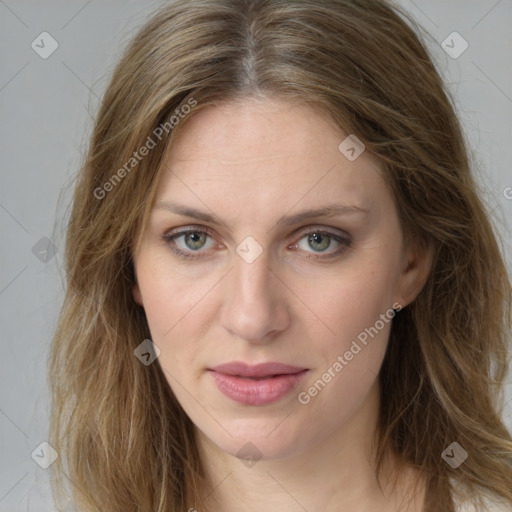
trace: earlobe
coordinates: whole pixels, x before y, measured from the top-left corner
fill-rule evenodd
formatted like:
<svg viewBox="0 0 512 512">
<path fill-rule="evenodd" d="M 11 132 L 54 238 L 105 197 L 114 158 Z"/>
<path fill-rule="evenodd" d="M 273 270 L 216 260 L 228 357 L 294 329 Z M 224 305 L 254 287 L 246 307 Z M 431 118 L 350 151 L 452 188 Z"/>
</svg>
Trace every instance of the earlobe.
<svg viewBox="0 0 512 512">
<path fill-rule="evenodd" d="M 432 268 L 434 251 L 432 247 L 426 248 L 416 248 L 407 252 L 397 289 L 397 302 L 403 307 L 405 307 L 414 301 L 423 288 L 430 274 Z"/>
</svg>

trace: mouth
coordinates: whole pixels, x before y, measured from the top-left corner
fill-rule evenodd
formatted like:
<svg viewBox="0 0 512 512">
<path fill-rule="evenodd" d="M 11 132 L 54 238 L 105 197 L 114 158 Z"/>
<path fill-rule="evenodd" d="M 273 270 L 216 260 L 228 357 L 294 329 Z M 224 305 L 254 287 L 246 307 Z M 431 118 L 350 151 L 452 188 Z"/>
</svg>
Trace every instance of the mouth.
<svg viewBox="0 0 512 512">
<path fill-rule="evenodd" d="M 225 396 L 238 403 L 253 406 L 260 406 L 272 403 L 288 395 L 299 383 L 308 371 L 308 368 L 293 366 L 276 362 L 262 363 L 255 365 L 250 365 L 240 362 L 231 362 L 208 369 L 217 387 Z"/>
</svg>

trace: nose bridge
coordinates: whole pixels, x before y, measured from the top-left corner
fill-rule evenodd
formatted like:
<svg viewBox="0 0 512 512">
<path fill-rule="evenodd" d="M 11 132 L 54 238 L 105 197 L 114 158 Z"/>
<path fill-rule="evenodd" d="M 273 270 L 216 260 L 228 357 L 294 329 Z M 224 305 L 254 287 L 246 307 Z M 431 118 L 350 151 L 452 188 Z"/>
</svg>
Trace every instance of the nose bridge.
<svg viewBox="0 0 512 512">
<path fill-rule="evenodd" d="M 229 286 L 225 296 L 223 310 L 222 320 L 224 327 L 239 337 L 247 340 L 256 341 L 265 339 L 270 332 L 284 329 L 288 322 L 286 299 L 279 287 L 270 267 L 268 258 L 264 253 L 250 263 L 237 256 L 235 262 L 235 267 L 230 274 Z"/>
<path fill-rule="evenodd" d="M 241 257 L 236 259 L 234 277 L 241 290 L 247 289 L 248 291 L 265 293 L 269 285 L 271 272 L 269 266 L 269 260 L 267 254 L 261 253 L 263 254 L 251 262 L 247 262 Z"/>
<path fill-rule="evenodd" d="M 275 283 L 272 283 L 272 276 L 267 256 L 263 254 L 253 262 L 248 263 L 241 258 L 236 262 L 234 272 L 232 272 L 232 288 L 231 293 L 233 301 L 232 306 L 241 308 L 241 310 L 247 314 L 251 312 L 255 319 L 259 317 L 261 321 L 265 312 L 271 308 L 272 304 L 276 298 L 272 296 L 276 292 L 275 287 Z"/>
</svg>

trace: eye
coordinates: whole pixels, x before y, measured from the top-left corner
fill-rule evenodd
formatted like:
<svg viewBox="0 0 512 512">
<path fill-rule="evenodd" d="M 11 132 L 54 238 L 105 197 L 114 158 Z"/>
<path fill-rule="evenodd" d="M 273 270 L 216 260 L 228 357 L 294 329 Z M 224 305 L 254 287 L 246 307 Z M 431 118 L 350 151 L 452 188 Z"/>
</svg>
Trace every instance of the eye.
<svg viewBox="0 0 512 512">
<path fill-rule="evenodd" d="M 312 257 L 326 257 L 335 256 L 339 254 L 349 247 L 351 242 L 349 236 L 330 232 L 324 230 L 316 229 L 308 232 L 296 243 L 291 245 L 290 248 L 295 249 L 299 249 L 304 252 L 312 254 Z"/>
<path fill-rule="evenodd" d="M 219 245 L 208 232 L 202 229 L 188 229 L 164 235 L 164 239 L 172 251 L 179 255 L 184 257 L 195 256 L 195 253 L 204 252 Z"/>
<path fill-rule="evenodd" d="M 333 239 L 329 236 L 324 233 L 315 232 L 307 236 L 307 243 L 308 247 L 312 249 L 316 252 L 323 252 L 327 250 L 333 243 Z"/>
<path fill-rule="evenodd" d="M 174 239 L 175 243 L 183 249 L 198 250 L 202 248 L 206 245 L 208 239 L 208 235 L 203 232 L 189 232 L 184 234 L 180 235 Z M 181 241 L 186 247 L 182 246 L 179 241 Z"/>
</svg>

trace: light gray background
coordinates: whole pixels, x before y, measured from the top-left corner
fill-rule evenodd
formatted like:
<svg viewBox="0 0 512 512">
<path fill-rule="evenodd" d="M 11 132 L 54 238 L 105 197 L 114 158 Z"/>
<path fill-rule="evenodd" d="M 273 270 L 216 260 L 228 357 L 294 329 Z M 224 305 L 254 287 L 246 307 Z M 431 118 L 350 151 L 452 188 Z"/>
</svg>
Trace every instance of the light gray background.
<svg viewBox="0 0 512 512">
<path fill-rule="evenodd" d="M 112 67 L 134 30 L 161 1 L 81 0 L 53 1 L 0 0 L 0 226 L 2 241 L 0 248 L 0 316 L 1 333 L 0 384 L 0 511 L 53 511 L 48 491 L 47 472 L 32 461 L 31 452 L 47 438 L 48 407 L 45 371 L 48 351 L 62 295 L 61 267 L 65 218 L 73 177 L 79 167 L 91 129 L 91 124 Z M 512 221 L 512 60 L 512 0 L 414 0 L 400 0 L 402 4 L 432 36 L 430 47 L 454 97 L 479 169 L 478 175 L 492 217 L 503 234 L 506 256 L 511 269 L 512 255 L 510 236 Z M 31 47 L 31 43 L 45 30 L 58 42 L 58 49 L 47 59 L 41 58 Z M 468 49 L 456 59 L 449 56 L 440 45 L 455 30 L 469 43 Z M 51 238 L 58 250 L 46 264 L 35 256 L 31 248 L 43 237 Z M 504 416 L 512 428 L 512 388 L 509 384 Z"/>
</svg>

